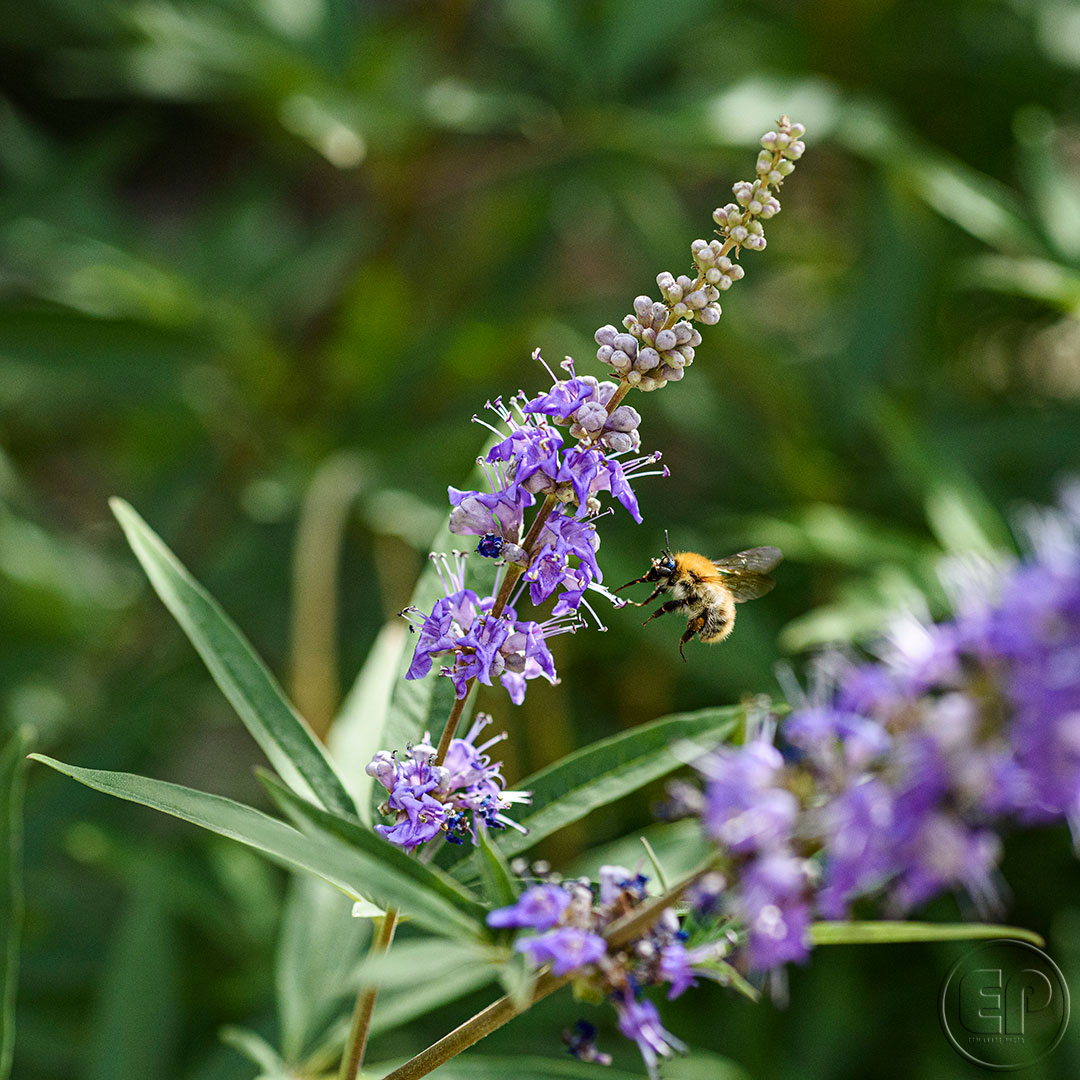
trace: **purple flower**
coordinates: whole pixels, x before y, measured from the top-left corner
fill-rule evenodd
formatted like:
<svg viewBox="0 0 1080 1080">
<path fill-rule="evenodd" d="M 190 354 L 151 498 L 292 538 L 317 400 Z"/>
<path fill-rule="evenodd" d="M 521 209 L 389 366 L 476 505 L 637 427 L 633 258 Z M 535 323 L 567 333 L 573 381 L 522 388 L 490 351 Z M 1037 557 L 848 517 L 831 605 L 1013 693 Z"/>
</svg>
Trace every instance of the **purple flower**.
<svg viewBox="0 0 1080 1080">
<path fill-rule="evenodd" d="M 822 814 L 825 858 L 823 881 L 817 897 L 820 911 L 826 919 L 842 919 L 847 917 L 852 903 L 857 896 L 871 893 L 886 882 L 894 867 L 895 852 L 890 841 L 894 814 L 893 792 L 878 778 L 868 778 L 840 792 L 825 808 Z"/>
<path fill-rule="evenodd" d="M 791 793 L 775 785 L 783 766 L 782 754 L 773 746 L 761 740 L 754 740 L 740 748 L 719 750 L 697 764 L 706 779 L 705 800 L 702 815 L 707 835 L 727 849 L 738 854 L 760 851 L 783 842 L 789 837 L 798 815 L 798 801 Z"/>
<path fill-rule="evenodd" d="M 618 1022 L 620 1033 L 636 1042 L 650 1076 L 654 1080 L 658 1077 L 659 1059 L 669 1057 L 676 1053 L 686 1052 L 687 1046 L 664 1029 L 655 1005 L 644 999 L 639 1001 L 628 995 L 615 998 L 614 1004 L 619 1018 Z"/>
<path fill-rule="evenodd" d="M 491 685 L 493 675 L 498 677 L 506 662 L 500 657 L 500 650 L 510 635 L 512 627 L 508 619 L 481 614 L 474 619 L 465 634 L 453 644 L 455 663 L 449 670 L 458 698 L 465 698 L 470 680 L 477 679 L 485 685 Z"/>
<path fill-rule="evenodd" d="M 542 623 L 530 622 L 514 622 L 512 631 L 502 644 L 503 669 L 500 675 L 500 681 L 509 694 L 514 704 L 521 704 L 524 698 L 527 680 L 542 676 L 554 686 L 558 681 L 553 658 L 546 640 L 563 632 L 573 632 L 580 624 L 573 615 L 550 618 Z M 507 609 L 512 618 L 512 609 Z"/>
<path fill-rule="evenodd" d="M 717 948 L 712 945 L 706 945 L 689 951 L 681 942 L 676 941 L 665 945 L 661 948 L 658 973 L 661 980 L 670 983 L 667 1000 L 673 1000 L 682 994 L 688 988 L 697 984 L 697 977 L 717 978 L 717 973 L 709 969 L 697 966 L 717 956 Z"/>
<path fill-rule="evenodd" d="M 963 886 L 983 914 L 989 915 L 1000 907 L 1000 898 L 991 876 L 1000 857 L 1001 843 L 998 837 L 988 830 L 970 828 L 953 814 L 938 812 L 925 817 L 901 854 L 902 872 L 890 891 L 893 907 L 902 914 L 925 902 L 945 888 Z"/>
<path fill-rule="evenodd" d="M 524 510 L 535 502 L 534 495 L 517 486 L 513 491 L 497 490 L 489 493 L 474 491 L 462 491 L 450 486 L 448 493 L 452 509 L 449 526 L 451 532 L 460 535 L 477 535 L 496 534 L 506 541 L 515 543 L 521 538 Z"/>
<path fill-rule="evenodd" d="M 492 763 L 486 751 L 505 737 L 505 732 L 478 746 L 474 741 L 492 719 L 481 712 L 465 737 L 452 739 L 443 766 L 432 764 L 437 753 L 426 732 L 422 743 L 409 746 L 400 759 L 385 751 L 377 752 L 365 770 L 390 793 L 384 808 L 386 813 L 397 815 L 394 825 L 376 825 L 374 830 L 392 843 L 410 850 L 445 831 L 452 842 L 459 843 L 467 836 L 476 839 L 475 818 L 479 818 L 489 828 L 523 828 L 503 813 L 513 805 L 530 802 L 531 792 L 505 790 L 500 763 Z"/>
<path fill-rule="evenodd" d="M 790 854 L 777 852 L 755 859 L 744 872 L 740 885 L 738 912 L 748 931 L 748 964 L 752 970 L 767 970 L 793 961 L 802 962 L 810 953 L 809 928 L 813 918 L 808 900 L 808 881 L 804 862 Z"/>
<path fill-rule="evenodd" d="M 560 976 L 600 960 L 606 953 L 607 947 L 603 938 L 595 933 L 576 927 L 567 926 L 552 930 L 538 936 L 517 940 L 514 950 L 526 953 L 533 964 L 538 967 L 550 961 L 552 974 Z"/>
<path fill-rule="evenodd" d="M 558 508 L 549 518 L 537 539 L 534 554 L 524 578 L 529 582 L 530 599 L 535 606 L 548 599 L 559 587 L 565 591 L 552 611 L 557 616 L 576 609 L 590 584 L 602 581 L 602 574 L 596 560 L 596 553 L 600 543 L 595 524 L 569 517 Z"/>
<path fill-rule="evenodd" d="M 630 486 L 624 466 L 615 458 L 606 455 L 596 447 L 575 446 L 565 453 L 557 479 L 570 484 L 578 502 L 577 517 L 582 517 L 591 511 L 590 501 L 598 492 L 607 491 L 622 504 L 639 524 L 642 520 L 635 494 Z M 650 463 L 659 460 L 657 456 L 653 455 L 647 459 Z"/>
<path fill-rule="evenodd" d="M 880 723 L 855 714 L 827 706 L 808 707 L 794 711 L 785 723 L 783 736 L 810 756 L 816 766 L 827 774 L 841 778 L 847 775 L 858 775 L 889 748 L 891 740 L 887 731 Z"/>
<path fill-rule="evenodd" d="M 523 892 L 515 904 L 496 909 L 489 913 L 486 920 L 488 925 L 498 929 L 512 927 L 546 930 L 556 925 L 571 901 L 571 895 L 556 885 L 544 884 L 531 887 Z"/>
<path fill-rule="evenodd" d="M 445 790 L 446 778 L 445 770 L 431 766 L 430 761 L 434 756 L 434 750 L 426 741 L 419 747 L 411 747 L 404 762 L 395 762 L 392 776 L 387 768 L 388 762 L 394 760 L 384 751 L 379 752 L 367 767 L 367 772 L 380 781 L 390 793 L 386 804 L 388 812 L 396 813 L 397 820 L 393 826 L 375 825 L 375 831 L 390 842 L 409 851 L 439 834 L 446 826 L 448 809 L 441 800 L 433 796 L 433 792 Z"/>
<path fill-rule="evenodd" d="M 491 533 L 485 533 L 481 537 L 477 544 L 476 551 L 482 556 L 486 558 L 496 558 L 500 555 L 505 544 L 503 537 L 499 535 Z"/>
<path fill-rule="evenodd" d="M 420 632 L 406 679 L 425 678 L 437 657 L 448 657 L 440 673 L 453 679 L 457 697 L 464 698 L 473 679 L 489 686 L 498 677 L 516 705 L 523 702 L 527 680 L 542 676 L 553 684 L 558 681 L 553 657 L 546 642 L 550 637 L 577 629 L 581 623 L 572 612 L 552 617 L 541 623 L 529 620 L 517 620 L 515 611 L 507 606 L 499 618 L 490 614 L 492 598 L 478 599 L 474 591 L 463 588 L 465 555 L 456 552 L 453 561 L 444 556 L 434 564 L 440 569 L 448 595 L 435 602 L 430 615 L 411 608 L 403 612 Z"/>
<path fill-rule="evenodd" d="M 522 409 L 527 413 L 542 413 L 567 423 L 581 405 L 596 398 L 597 390 L 597 380 L 585 378 L 573 378 L 568 380 L 557 380 L 548 392 L 537 396 L 527 402 Z"/>
<path fill-rule="evenodd" d="M 628 899 L 639 902 L 645 898 L 647 878 L 641 874 L 636 874 L 624 866 L 613 864 L 601 866 L 599 870 L 599 904 L 604 907 L 614 904 L 624 904 Z"/>
<path fill-rule="evenodd" d="M 458 640 L 464 635 L 466 627 L 471 627 L 479 602 L 475 593 L 468 589 L 461 589 L 451 595 L 437 600 L 430 614 L 421 616 L 419 634 L 412 661 L 406 675 L 406 679 L 417 679 L 425 677 L 431 669 L 433 657 L 443 654 L 454 649 Z"/>
<path fill-rule="evenodd" d="M 512 477 L 509 483 L 509 490 L 515 498 L 554 491 L 559 478 L 562 437 L 558 430 L 545 423 L 522 425 L 490 450 L 487 456 L 487 462 L 501 464 Z"/>
</svg>

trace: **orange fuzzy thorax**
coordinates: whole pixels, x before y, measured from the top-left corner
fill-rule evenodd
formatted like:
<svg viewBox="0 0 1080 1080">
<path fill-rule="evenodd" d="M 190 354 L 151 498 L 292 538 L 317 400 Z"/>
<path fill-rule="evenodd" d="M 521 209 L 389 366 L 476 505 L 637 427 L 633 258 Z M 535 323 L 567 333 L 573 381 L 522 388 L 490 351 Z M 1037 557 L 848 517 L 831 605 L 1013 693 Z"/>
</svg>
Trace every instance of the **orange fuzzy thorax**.
<svg viewBox="0 0 1080 1080">
<path fill-rule="evenodd" d="M 692 552 L 679 552 L 674 554 L 677 570 L 692 574 L 702 580 L 719 580 L 720 576 L 714 563 L 706 557 L 698 553 Z"/>
</svg>

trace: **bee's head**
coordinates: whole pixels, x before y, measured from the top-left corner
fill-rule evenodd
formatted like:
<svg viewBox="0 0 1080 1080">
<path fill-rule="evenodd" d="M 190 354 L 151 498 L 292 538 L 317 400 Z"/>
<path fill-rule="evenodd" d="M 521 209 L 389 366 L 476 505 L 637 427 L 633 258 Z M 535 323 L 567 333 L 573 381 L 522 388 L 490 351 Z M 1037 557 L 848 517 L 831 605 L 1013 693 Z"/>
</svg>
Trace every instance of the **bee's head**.
<svg viewBox="0 0 1080 1080">
<path fill-rule="evenodd" d="M 646 576 L 647 580 L 654 581 L 669 577 L 674 573 L 676 566 L 674 557 L 670 551 L 665 549 L 659 557 L 651 560 L 651 567 Z"/>
<path fill-rule="evenodd" d="M 651 560 L 651 567 L 646 576 L 646 580 L 655 581 L 669 577 L 674 573 L 676 566 L 675 560 L 670 548 L 670 542 L 667 529 L 665 531 L 665 546 L 662 550 L 660 556 Z"/>
</svg>

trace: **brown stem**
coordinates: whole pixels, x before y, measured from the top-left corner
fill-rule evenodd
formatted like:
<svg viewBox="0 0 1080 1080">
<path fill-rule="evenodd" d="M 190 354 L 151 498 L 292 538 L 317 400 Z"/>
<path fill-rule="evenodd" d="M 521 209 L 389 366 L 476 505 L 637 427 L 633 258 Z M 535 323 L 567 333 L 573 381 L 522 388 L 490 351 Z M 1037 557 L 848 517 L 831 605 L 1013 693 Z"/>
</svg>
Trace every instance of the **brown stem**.
<svg viewBox="0 0 1080 1080">
<path fill-rule="evenodd" d="M 521 545 L 526 553 L 526 557 L 530 559 L 540 534 L 558 501 L 554 495 L 549 494 L 536 515 Z M 519 578 L 527 567 L 515 563 L 508 565 L 508 570 L 495 601 L 492 612 L 495 617 L 501 615 Z"/>
<path fill-rule="evenodd" d="M 449 714 L 438 744 L 434 765 L 441 765 L 445 758 L 463 712 L 472 683 L 470 681 L 464 696 L 456 699 Z"/>
<path fill-rule="evenodd" d="M 337 1080 L 355 1080 L 362 1065 L 370 1030 L 378 987 L 371 987 L 360 991 L 356 1000 L 351 1024 Z M 388 907 L 381 922 L 379 929 L 369 949 L 369 957 L 387 951 L 393 939 L 398 919 L 398 908 Z"/>
<path fill-rule="evenodd" d="M 474 1044 L 543 998 L 570 982 L 574 978 L 573 974 L 556 977 L 546 973 L 538 978 L 529 1003 L 523 1007 L 514 1004 L 509 997 L 502 997 L 414 1057 L 385 1076 L 382 1080 L 418 1080 Z"/>
<path fill-rule="evenodd" d="M 530 1006 L 573 980 L 576 974 L 572 973 L 557 978 L 548 973 L 538 977 L 530 1002 L 524 1007 L 516 1006 L 508 996 L 499 999 L 395 1070 L 387 1074 L 382 1080 L 418 1080 L 514 1018 Z M 699 876 L 713 868 L 716 857 L 712 857 L 662 895 L 610 926 L 604 935 L 610 947 L 617 948 L 638 937 L 659 918 L 661 913 L 676 902 Z"/>
<path fill-rule="evenodd" d="M 717 865 L 718 857 L 713 855 L 662 895 L 642 905 L 608 927 L 604 935 L 610 948 L 618 948 L 639 937 L 657 920 L 664 910 L 676 903 L 699 877 L 713 869 Z"/>
<path fill-rule="evenodd" d="M 631 388 L 631 384 L 623 378 L 615 392 L 606 404 L 606 409 L 609 416 L 619 406 Z"/>
</svg>

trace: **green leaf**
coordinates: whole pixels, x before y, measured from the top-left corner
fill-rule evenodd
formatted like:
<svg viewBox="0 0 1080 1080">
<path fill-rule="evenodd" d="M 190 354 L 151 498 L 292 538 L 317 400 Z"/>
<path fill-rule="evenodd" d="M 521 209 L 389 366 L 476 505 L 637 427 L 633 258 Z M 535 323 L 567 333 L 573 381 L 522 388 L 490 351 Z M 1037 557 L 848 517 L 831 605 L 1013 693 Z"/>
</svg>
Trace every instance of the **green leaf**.
<svg viewBox="0 0 1080 1080">
<path fill-rule="evenodd" d="M 449 936 L 464 934 L 470 938 L 483 939 L 488 936 L 483 922 L 487 910 L 460 885 L 442 872 L 425 865 L 354 820 L 336 816 L 304 800 L 288 789 L 270 774 L 260 771 L 259 776 L 270 795 L 284 811 L 304 827 L 307 834 L 350 852 L 360 861 L 370 865 L 373 871 L 365 885 L 365 893 L 378 897 L 385 905 L 394 904 L 400 906 L 403 912 L 437 933 Z"/>
<path fill-rule="evenodd" d="M 520 782 L 519 788 L 533 792 L 531 805 L 514 814 L 516 820 L 530 831 L 525 835 L 507 830 L 498 845 L 505 857 L 513 857 L 559 829 L 675 770 L 685 762 L 672 748 L 678 741 L 702 739 L 719 743 L 732 732 L 742 714 L 742 706 L 730 706 L 667 716 L 599 741 L 573 753 Z M 470 860 L 469 873 L 476 874 L 475 856 Z"/>
<path fill-rule="evenodd" d="M 1044 259 L 1015 257 L 993 254 L 976 257 L 963 264 L 962 269 L 964 283 L 1009 295 L 1020 296 L 1054 306 L 1069 314 L 1080 312 L 1080 274 L 1073 268 Z"/>
<path fill-rule="evenodd" d="M 503 907 L 515 903 L 519 894 L 518 882 L 512 873 L 504 855 L 492 842 L 488 831 L 482 822 L 477 822 L 478 838 L 476 857 L 479 863 L 480 879 L 484 897 L 492 907 Z"/>
<path fill-rule="evenodd" d="M 677 881 L 703 861 L 710 851 L 710 846 L 705 837 L 699 819 L 685 818 L 677 821 L 656 823 L 646 828 L 589 849 L 572 860 L 563 870 L 567 877 L 585 876 L 597 881 L 600 866 L 612 864 L 634 867 L 647 854 L 641 842 L 646 840 L 663 865 L 667 878 Z M 649 881 L 650 892 L 658 893 L 662 891 L 656 881 Z"/>
<path fill-rule="evenodd" d="M 148 871 L 134 887 L 132 896 L 119 917 L 103 970 L 96 1006 L 88 1021 L 91 1034 L 86 1075 L 89 1080 L 170 1080 L 181 1033 L 180 976 L 180 954 L 175 927 L 168 911 L 168 898 L 158 878 Z"/>
<path fill-rule="evenodd" d="M 322 805 L 337 812 L 356 813 L 356 807 L 309 727 L 290 705 L 272 675 L 233 622 L 128 503 L 115 498 L 109 503 L 156 592 L 182 627 L 220 687 L 274 767 L 290 786 L 304 795 L 312 794 Z"/>
<path fill-rule="evenodd" d="M 894 461 L 897 471 L 924 501 L 926 518 L 943 550 L 952 554 L 975 552 L 994 558 L 1015 549 L 1009 529 L 993 505 L 964 467 L 955 458 L 943 452 L 928 432 L 921 429 L 914 416 L 909 415 L 880 393 L 867 396 L 865 412 L 868 422 L 877 429 L 883 445 Z"/>
<path fill-rule="evenodd" d="M 532 1000 L 537 978 L 537 973 L 523 953 L 513 953 L 498 969 L 499 981 L 506 995 L 520 1011 L 524 1011 L 528 1008 Z"/>
<path fill-rule="evenodd" d="M 731 1059 L 692 1047 L 688 1056 L 677 1058 L 665 1066 L 664 1073 L 665 1080 L 750 1080 L 749 1075 L 741 1065 Z"/>
<path fill-rule="evenodd" d="M 259 1080 L 289 1080 L 293 1075 L 273 1046 L 257 1033 L 249 1029 L 238 1026 L 226 1026 L 220 1030 L 221 1041 L 235 1049 L 260 1068 Z"/>
<path fill-rule="evenodd" d="M 339 891 L 318 878 L 296 874 L 291 880 L 284 905 L 275 961 L 276 1000 L 282 1054 L 289 1064 L 299 1064 L 307 1048 L 346 1007 L 346 999 L 352 991 L 347 981 L 363 957 L 364 947 L 370 936 L 371 921 L 352 917 L 350 900 Z"/>
<path fill-rule="evenodd" d="M 349 978 L 348 985 L 352 991 L 374 986 L 387 991 L 414 988 L 431 981 L 438 981 L 464 968 L 479 966 L 490 968 L 506 959 L 507 950 L 481 945 L 476 942 L 449 940 L 435 940 L 426 937 L 396 942 L 389 951 L 368 954 Z"/>
<path fill-rule="evenodd" d="M 30 737 L 27 731 L 19 730 L 11 737 L 0 752 L 0 1080 L 7 1080 L 11 1073 L 14 1051 L 15 1025 L 15 1005 L 21 932 L 23 917 L 22 870 L 22 823 L 26 765 L 25 751 Z"/>
<path fill-rule="evenodd" d="M 33 758 L 96 790 L 169 814 L 240 842 L 259 851 L 279 864 L 308 871 L 335 885 L 356 900 L 365 900 L 369 881 L 380 873 L 380 866 L 372 860 L 362 858 L 340 845 L 318 837 L 309 837 L 285 823 L 251 807 L 220 796 L 133 774 L 85 769 L 63 763 L 39 754 L 32 754 Z M 381 916 L 382 910 L 369 905 L 365 914 Z"/>
<path fill-rule="evenodd" d="M 491 983 L 497 975 L 497 969 L 489 963 L 476 963 L 459 967 L 445 974 L 442 980 L 421 986 L 414 986 L 381 992 L 372 1026 L 372 1035 L 394 1030 L 409 1021 Z"/>
<path fill-rule="evenodd" d="M 660 892 L 667 892 L 669 887 L 668 882 L 668 877 L 656 852 L 650 842 L 646 837 L 642 836 L 639 839 L 641 844 L 644 849 L 655 875 Z"/>
<path fill-rule="evenodd" d="M 929 941 L 949 941 L 994 938 L 1011 938 L 1026 941 L 1042 948 L 1046 943 L 1041 936 L 1031 931 L 1011 926 L 984 924 L 937 924 L 896 921 L 856 921 L 852 922 L 817 922 L 810 925 L 811 944 L 819 945 L 905 943 Z"/>
<path fill-rule="evenodd" d="M 383 792 L 381 788 L 373 788 L 375 780 L 364 770 L 376 751 L 384 747 L 384 733 L 388 719 L 391 695 L 397 683 L 397 674 L 408 640 L 405 624 L 401 620 L 383 625 L 329 732 L 328 746 L 358 809 L 361 820 L 370 827 L 372 817 L 373 791 Z"/>
<path fill-rule="evenodd" d="M 551 1056 L 542 1057 L 524 1056 L 503 1057 L 476 1053 L 465 1053 L 439 1066 L 439 1080 L 505 1080 L 509 1077 L 519 1080 L 596 1080 L 598 1071 L 596 1064 Z M 745 1071 L 730 1059 L 692 1049 L 690 1056 L 677 1058 L 665 1063 L 663 1073 L 665 1080 L 748 1080 Z M 627 1071 L 609 1067 L 600 1072 L 601 1080 L 641 1080 L 642 1071 Z M 370 1066 L 373 1075 L 384 1075 L 401 1062 L 388 1062 Z"/>
</svg>

